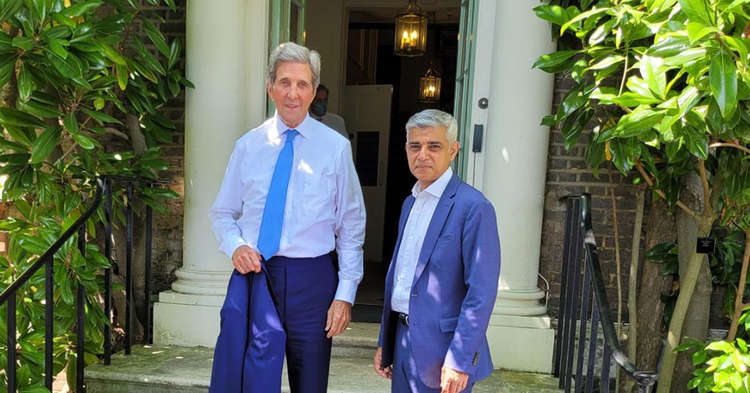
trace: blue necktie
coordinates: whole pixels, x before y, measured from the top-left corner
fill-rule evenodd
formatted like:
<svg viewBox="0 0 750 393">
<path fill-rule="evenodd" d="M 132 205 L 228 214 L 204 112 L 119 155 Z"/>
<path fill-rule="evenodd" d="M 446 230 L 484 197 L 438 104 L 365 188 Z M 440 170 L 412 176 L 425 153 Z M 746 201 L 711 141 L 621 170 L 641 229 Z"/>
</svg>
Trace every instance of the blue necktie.
<svg viewBox="0 0 750 393">
<path fill-rule="evenodd" d="M 260 253 L 266 261 L 275 255 L 279 248 L 288 184 L 292 168 L 294 152 L 292 143 L 295 137 L 299 133 L 295 130 L 287 130 L 285 143 L 277 159 L 266 200 L 262 219 L 260 227 L 257 246 Z"/>
</svg>

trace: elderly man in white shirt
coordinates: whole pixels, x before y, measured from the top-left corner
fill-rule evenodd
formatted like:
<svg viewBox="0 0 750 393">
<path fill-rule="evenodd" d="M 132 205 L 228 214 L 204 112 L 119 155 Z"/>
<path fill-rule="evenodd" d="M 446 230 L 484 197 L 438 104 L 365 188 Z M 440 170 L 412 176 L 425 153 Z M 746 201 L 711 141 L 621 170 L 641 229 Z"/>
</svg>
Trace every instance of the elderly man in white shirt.
<svg viewBox="0 0 750 393">
<path fill-rule="evenodd" d="M 310 118 L 307 112 L 319 83 L 320 59 L 318 53 L 293 43 L 284 43 L 274 50 L 270 57 L 267 90 L 277 109 L 273 117 L 240 138 L 236 143 L 220 189 L 210 214 L 221 251 L 231 257 L 235 268 L 222 312 L 222 328 L 217 344 L 211 391 L 254 391 L 266 393 L 280 390 L 280 362 L 264 363 L 263 350 L 268 344 L 285 349 L 291 392 L 326 392 L 332 338 L 345 330 L 349 322 L 357 288 L 363 274 L 363 251 L 365 211 L 360 185 L 352 160 L 351 147 L 347 139 L 323 124 Z M 257 313 L 265 306 L 256 304 L 269 291 L 259 292 L 257 287 L 268 285 L 276 312 Z M 277 330 L 284 330 L 281 334 L 264 336 L 262 324 L 267 323 L 268 315 L 278 319 Z M 338 255 L 338 270 L 329 254 L 335 249 Z M 250 319 L 249 327 L 242 326 L 242 318 Z M 225 382 L 235 375 L 239 381 Z M 250 330 L 237 336 L 237 330 Z"/>
</svg>

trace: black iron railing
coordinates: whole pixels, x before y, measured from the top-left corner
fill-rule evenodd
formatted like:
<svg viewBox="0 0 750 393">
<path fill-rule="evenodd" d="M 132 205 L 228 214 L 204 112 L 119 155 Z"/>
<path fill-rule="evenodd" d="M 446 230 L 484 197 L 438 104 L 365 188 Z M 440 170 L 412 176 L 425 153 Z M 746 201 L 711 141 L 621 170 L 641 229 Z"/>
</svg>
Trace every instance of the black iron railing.
<svg viewBox="0 0 750 393">
<path fill-rule="evenodd" d="M 86 241 L 85 225 L 104 200 L 105 232 L 105 255 L 111 267 L 104 269 L 104 312 L 109 320 L 112 314 L 112 184 L 115 183 L 124 188 L 127 196 L 125 204 L 126 214 L 126 265 L 125 284 L 126 296 L 124 353 L 130 355 L 132 343 L 133 303 L 134 293 L 132 269 L 133 263 L 133 232 L 134 222 L 133 201 L 134 187 L 139 184 L 150 187 L 160 182 L 148 179 L 116 176 L 104 176 L 97 179 L 96 192 L 91 205 L 39 258 L 35 263 L 24 272 L 0 294 L 0 306 L 7 302 L 7 364 L 5 369 L 8 392 L 15 392 L 17 387 L 16 372 L 17 355 L 15 350 L 16 346 L 16 291 L 27 283 L 38 270 L 45 266 L 45 356 L 44 361 L 45 387 L 51 391 L 53 380 L 54 285 L 54 255 L 77 231 L 79 252 L 85 257 Z M 86 293 L 83 285 L 79 283 L 77 290 L 76 305 L 77 309 L 76 332 L 76 393 L 85 392 L 84 377 L 84 358 Z M 151 280 L 152 208 L 148 204 L 146 208 L 145 249 L 145 294 L 147 308 L 144 324 L 144 343 L 151 343 L 151 307 L 150 284 Z M 112 341 L 111 320 L 104 328 L 104 347 L 103 362 L 108 365 L 111 361 Z"/>
<path fill-rule="evenodd" d="M 637 382 L 640 393 L 648 393 L 657 380 L 657 374 L 653 372 L 638 370 L 621 349 L 609 307 L 591 221 L 591 198 L 589 194 L 566 196 L 567 208 L 560 305 L 554 353 L 554 373 L 559 379 L 559 387 L 567 393 L 573 391 L 590 393 L 594 391 L 603 392 L 610 392 L 610 365 L 611 359 Z M 597 386 L 596 366 L 599 359 L 601 360 Z M 598 340 L 599 328 L 603 334 L 603 346 Z M 597 349 L 601 349 L 601 359 L 598 355 Z"/>
</svg>

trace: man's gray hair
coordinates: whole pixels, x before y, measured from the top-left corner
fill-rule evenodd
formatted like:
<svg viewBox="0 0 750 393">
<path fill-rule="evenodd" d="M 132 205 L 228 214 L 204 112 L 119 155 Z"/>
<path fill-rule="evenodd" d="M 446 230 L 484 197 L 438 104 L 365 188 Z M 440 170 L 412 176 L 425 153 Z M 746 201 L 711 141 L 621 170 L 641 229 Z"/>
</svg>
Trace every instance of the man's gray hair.
<svg viewBox="0 0 750 393">
<path fill-rule="evenodd" d="M 435 109 L 428 109 L 417 113 L 410 117 L 405 127 L 408 138 L 410 128 L 443 127 L 446 129 L 446 136 L 450 144 L 452 144 L 457 141 L 458 126 L 455 118 L 451 114 Z"/>
<path fill-rule="evenodd" d="M 281 44 L 271 52 L 269 59 L 267 77 L 267 83 L 272 84 L 275 82 L 277 70 L 281 63 L 286 62 L 292 62 L 308 64 L 312 74 L 312 78 L 313 90 L 317 89 L 320 79 L 321 60 L 318 52 L 292 42 L 286 42 Z"/>
</svg>

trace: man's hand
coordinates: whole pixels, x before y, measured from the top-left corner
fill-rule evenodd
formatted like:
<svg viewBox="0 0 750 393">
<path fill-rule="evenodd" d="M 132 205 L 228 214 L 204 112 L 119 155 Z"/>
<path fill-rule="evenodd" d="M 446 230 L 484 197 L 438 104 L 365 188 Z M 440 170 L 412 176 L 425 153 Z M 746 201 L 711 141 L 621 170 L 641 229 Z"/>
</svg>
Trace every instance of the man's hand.
<svg viewBox="0 0 750 393">
<path fill-rule="evenodd" d="M 252 271 L 257 273 L 261 271 L 261 256 L 257 251 L 246 245 L 242 245 L 235 250 L 232 256 L 232 261 L 235 268 L 240 274 L 246 274 Z"/>
<path fill-rule="evenodd" d="M 392 366 L 382 367 L 382 347 L 379 346 L 376 351 L 373 361 L 373 365 L 376 372 L 379 376 L 389 379 L 391 379 L 392 375 Z"/>
<path fill-rule="evenodd" d="M 334 300 L 331 305 L 327 313 L 327 318 L 325 330 L 328 332 L 326 336 L 327 338 L 331 338 L 343 332 L 347 327 L 351 319 L 351 303 L 340 300 Z"/>
<path fill-rule="evenodd" d="M 458 393 L 465 389 L 467 385 L 468 379 L 468 374 L 463 373 L 459 371 L 443 366 L 441 372 L 441 393 Z"/>
</svg>

